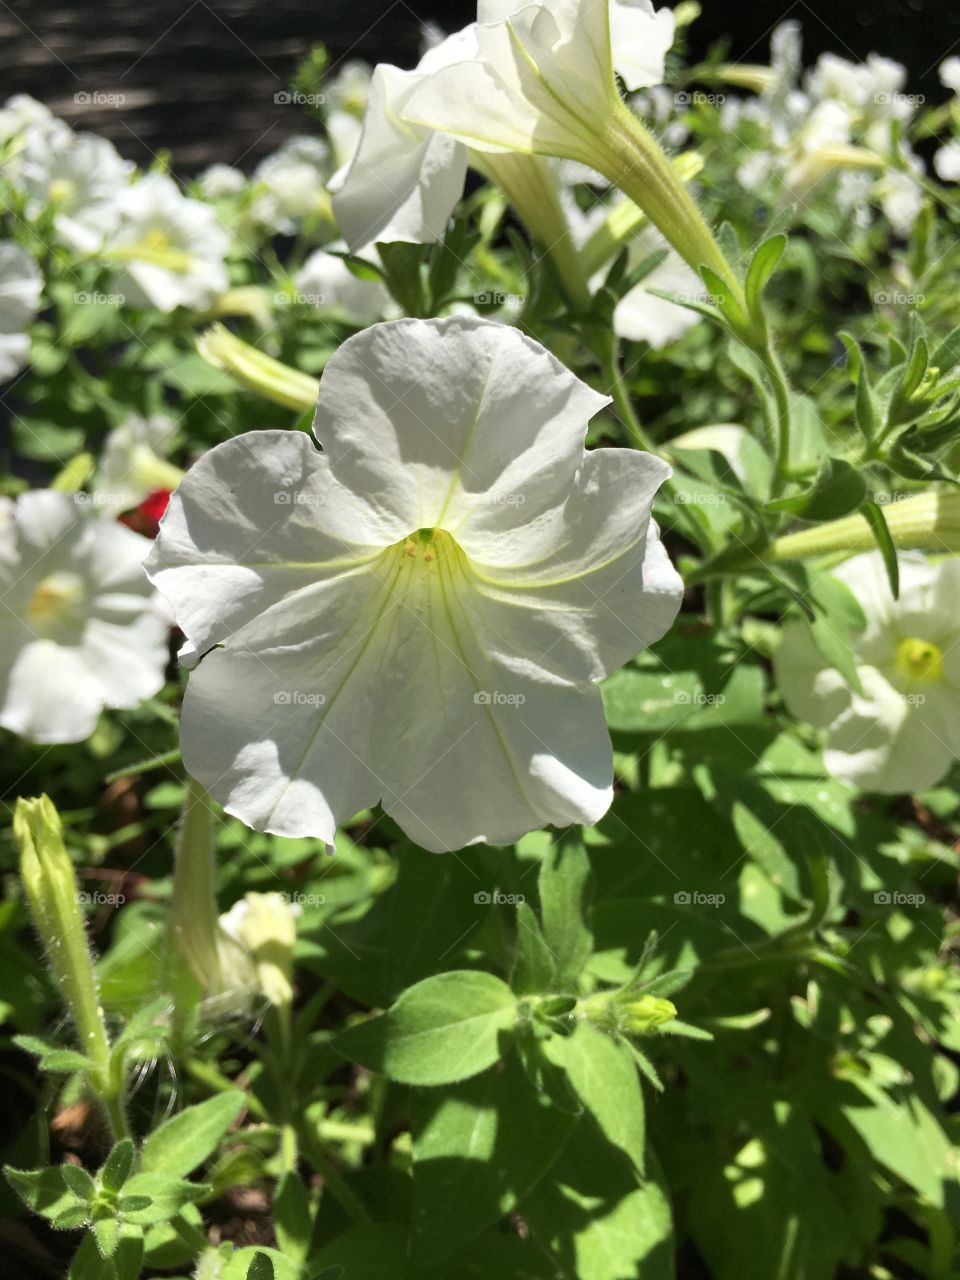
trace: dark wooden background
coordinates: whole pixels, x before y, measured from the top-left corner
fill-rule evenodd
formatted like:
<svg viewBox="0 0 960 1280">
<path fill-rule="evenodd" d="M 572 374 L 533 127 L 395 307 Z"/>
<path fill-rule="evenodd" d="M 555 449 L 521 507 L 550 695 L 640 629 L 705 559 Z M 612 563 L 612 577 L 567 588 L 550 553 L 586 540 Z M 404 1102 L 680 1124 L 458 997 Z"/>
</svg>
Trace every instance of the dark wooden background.
<svg viewBox="0 0 960 1280">
<path fill-rule="evenodd" d="M 76 126 L 109 135 L 124 154 L 144 165 L 161 147 L 171 150 L 175 169 L 188 174 L 218 159 L 250 169 L 257 160 L 306 125 L 300 108 L 275 102 L 275 94 L 287 88 L 296 65 L 314 42 L 325 42 L 335 60 L 357 57 L 409 65 L 415 60 L 421 20 L 431 20 L 452 31 L 474 15 L 468 0 L 288 0 L 0 0 L 0 38 L 5 94 L 23 91 L 38 97 Z M 807 61 L 826 48 L 850 57 L 864 57 L 872 48 L 909 63 L 912 91 L 941 97 L 934 69 L 948 52 L 960 53 L 960 2 L 952 0 L 747 0 L 746 4 L 703 0 L 704 14 L 695 27 L 695 53 L 703 53 L 711 41 L 728 34 L 734 56 L 746 61 L 764 61 L 771 27 L 784 17 L 795 17 L 803 23 Z"/>
</svg>

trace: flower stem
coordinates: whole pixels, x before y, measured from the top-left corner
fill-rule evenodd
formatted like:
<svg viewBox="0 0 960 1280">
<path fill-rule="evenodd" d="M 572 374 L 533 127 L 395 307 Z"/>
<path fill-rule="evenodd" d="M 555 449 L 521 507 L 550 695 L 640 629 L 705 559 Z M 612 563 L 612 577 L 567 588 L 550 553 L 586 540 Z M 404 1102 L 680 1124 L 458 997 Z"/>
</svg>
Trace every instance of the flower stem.
<svg viewBox="0 0 960 1280">
<path fill-rule="evenodd" d="M 773 345 L 769 342 L 760 354 L 773 389 L 776 414 L 774 423 L 775 457 L 774 473 L 771 486 L 771 498 L 780 496 L 790 477 L 791 409 L 789 388 L 785 372 Z"/>
<path fill-rule="evenodd" d="M 952 491 L 923 493 L 888 504 L 885 508 L 887 525 L 894 543 L 898 548 L 925 550 L 939 553 L 960 552 L 960 493 Z M 876 544 L 870 525 L 862 515 L 856 514 L 777 538 L 764 554 L 764 559 L 774 562 L 823 556 L 839 552 L 850 554 L 872 549 Z"/>
</svg>

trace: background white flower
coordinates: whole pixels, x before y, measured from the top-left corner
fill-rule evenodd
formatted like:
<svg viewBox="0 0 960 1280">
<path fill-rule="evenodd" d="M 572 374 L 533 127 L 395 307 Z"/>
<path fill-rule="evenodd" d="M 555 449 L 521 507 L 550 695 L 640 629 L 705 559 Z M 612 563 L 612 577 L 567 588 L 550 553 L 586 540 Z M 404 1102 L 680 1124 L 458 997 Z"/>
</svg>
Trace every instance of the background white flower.
<svg viewBox="0 0 960 1280">
<path fill-rule="evenodd" d="M 288 1005 L 292 998 L 293 951 L 296 939 L 296 921 L 301 912 L 300 905 L 291 902 L 281 893 L 248 892 L 219 917 L 219 926 L 224 936 L 220 941 L 220 956 L 226 989 L 241 987 L 260 991 L 274 1006 Z"/>
<path fill-rule="evenodd" d="M 331 170 L 331 159 L 328 146 L 322 139 L 302 134 L 290 139 L 277 151 L 260 162 L 252 176 L 251 183 L 255 191 L 251 212 L 255 221 L 273 231 L 288 235 L 295 234 L 300 224 L 330 215 L 330 199 L 326 186 Z"/>
<path fill-rule="evenodd" d="M 386 288 L 380 281 L 363 279 L 354 274 L 341 258 L 327 249 L 319 249 L 309 256 L 296 276 L 296 287 L 299 293 L 314 305 L 323 310 L 342 310 L 352 320 L 365 325 L 396 312 L 396 306 Z M 346 249 L 344 242 L 338 242 L 329 248 Z"/>
<path fill-rule="evenodd" d="M 125 161 L 107 139 L 90 134 L 76 134 L 67 128 L 55 129 L 40 127 L 28 131 L 22 153 L 18 157 L 18 183 L 27 196 L 27 210 L 34 219 L 46 208 L 54 212 L 54 224 L 58 238 L 75 253 L 88 254 L 98 250 L 115 230 L 119 217 L 119 195 L 129 184 L 133 169 L 132 163 Z"/>
<path fill-rule="evenodd" d="M 803 623 L 789 623 L 773 662 L 778 683 L 791 715 L 829 729 L 825 765 L 837 778 L 866 790 L 894 793 L 918 791 L 938 783 L 960 751 L 960 558 L 932 564 L 917 556 L 900 556 L 901 593 L 898 602 L 892 598 L 879 552 L 856 556 L 832 572 L 853 591 L 867 618 L 866 628 L 853 642 L 862 693 L 851 689 L 837 670 L 825 664 Z"/>
<path fill-rule="evenodd" d="M 95 519 L 77 494 L 39 490 L 0 503 L 0 725 L 34 741 L 44 743 L 77 742 L 92 734 L 102 708 L 133 708 L 163 686 L 169 628 L 141 568 L 150 541 L 116 523 Z"/>
<path fill-rule="evenodd" d="M 168 416 L 160 414 L 145 419 L 133 414 L 106 436 L 92 488 L 95 505 L 106 515 L 113 516 L 136 507 L 150 494 L 163 489 L 174 490 L 182 477 L 181 469 L 166 461 L 178 429 L 176 422 Z"/>
<path fill-rule="evenodd" d="M 583 451 L 587 422 L 607 402 L 537 344 L 506 326 L 464 317 L 434 321 L 407 320 L 375 326 L 345 343 L 325 368 L 314 428 L 322 453 L 301 432 L 255 432 L 219 445 L 196 463 L 172 500 L 147 568 L 202 661 L 189 677 L 181 739 L 187 769 L 231 812 L 258 829 L 333 841 L 337 823 L 376 801 L 424 848 L 443 851 L 478 842 L 508 843 L 545 823 L 594 822 L 612 799 L 611 749 L 595 683 L 666 632 L 677 612 L 683 589 L 649 518 L 654 493 L 670 470 L 656 458 L 629 450 Z"/>
<path fill-rule="evenodd" d="M 695 311 L 657 296 L 650 290 L 658 290 L 697 300 L 704 295 L 704 286 L 697 275 L 674 250 L 668 248 L 667 257 L 621 298 L 614 311 L 613 323 L 617 336 L 634 341 L 645 341 L 655 349 L 661 349 L 679 338 L 701 319 Z M 636 267 L 646 257 L 660 248 L 667 248 L 666 242 L 654 228 L 648 227 L 630 241 L 629 256 L 630 267 Z"/>
<path fill-rule="evenodd" d="M 30 340 L 26 329 L 37 313 L 43 288 L 43 277 L 35 261 L 23 247 L 12 241 L 1 241 L 0 246 L 0 381 L 8 380 L 21 370 L 29 361 Z"/>
<path fill-rule="evenodd" d="M 172 178 L 153 172 L 140 179 L 120 196 L 120 225 L 108 245 L 108 255 L 122 260 L 123 265 L 116 270 L 115 286 L 130 307 L 153 306 L 166 313 L 180 306 L 203 310 L 228 287 L 228 277 L 224 261 L 229 245 L 229 236 L 218 223 L 216 212 L 210 205 L 184 196 Z"/>
</svg>

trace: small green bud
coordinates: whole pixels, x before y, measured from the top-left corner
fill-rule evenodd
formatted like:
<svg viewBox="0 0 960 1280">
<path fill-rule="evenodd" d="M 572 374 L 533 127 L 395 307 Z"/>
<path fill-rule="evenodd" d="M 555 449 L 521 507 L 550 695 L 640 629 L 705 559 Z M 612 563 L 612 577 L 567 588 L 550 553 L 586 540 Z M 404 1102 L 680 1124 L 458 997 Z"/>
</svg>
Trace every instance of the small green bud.
<svg viewBox="0 0 960 1280">
<path fill-rule="evenodd" d="M 650 995 L 645 995 L 621 1005 L 623 1028 L 628 1034 L 647 1034 L 677 1017 L 677 1009 L 670 1000 Z"/>
</svg>

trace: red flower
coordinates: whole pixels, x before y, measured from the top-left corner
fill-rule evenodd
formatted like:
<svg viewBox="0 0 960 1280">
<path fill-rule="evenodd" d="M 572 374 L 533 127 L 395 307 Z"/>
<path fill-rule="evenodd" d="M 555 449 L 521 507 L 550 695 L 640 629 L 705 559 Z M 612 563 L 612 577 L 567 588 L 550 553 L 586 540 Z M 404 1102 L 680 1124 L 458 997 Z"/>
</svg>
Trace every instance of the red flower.
<svg viewBox="0 0 960 1280">
<path fill-rule="evenodd" d="M 150 538 L 155 538 L 158 532 L 159 522 L 166 510 L 172 491 L 161 489 L 150 493 L 139 506 L 121 515 L 118 520 L 128 527 Z"/>
</svg>

